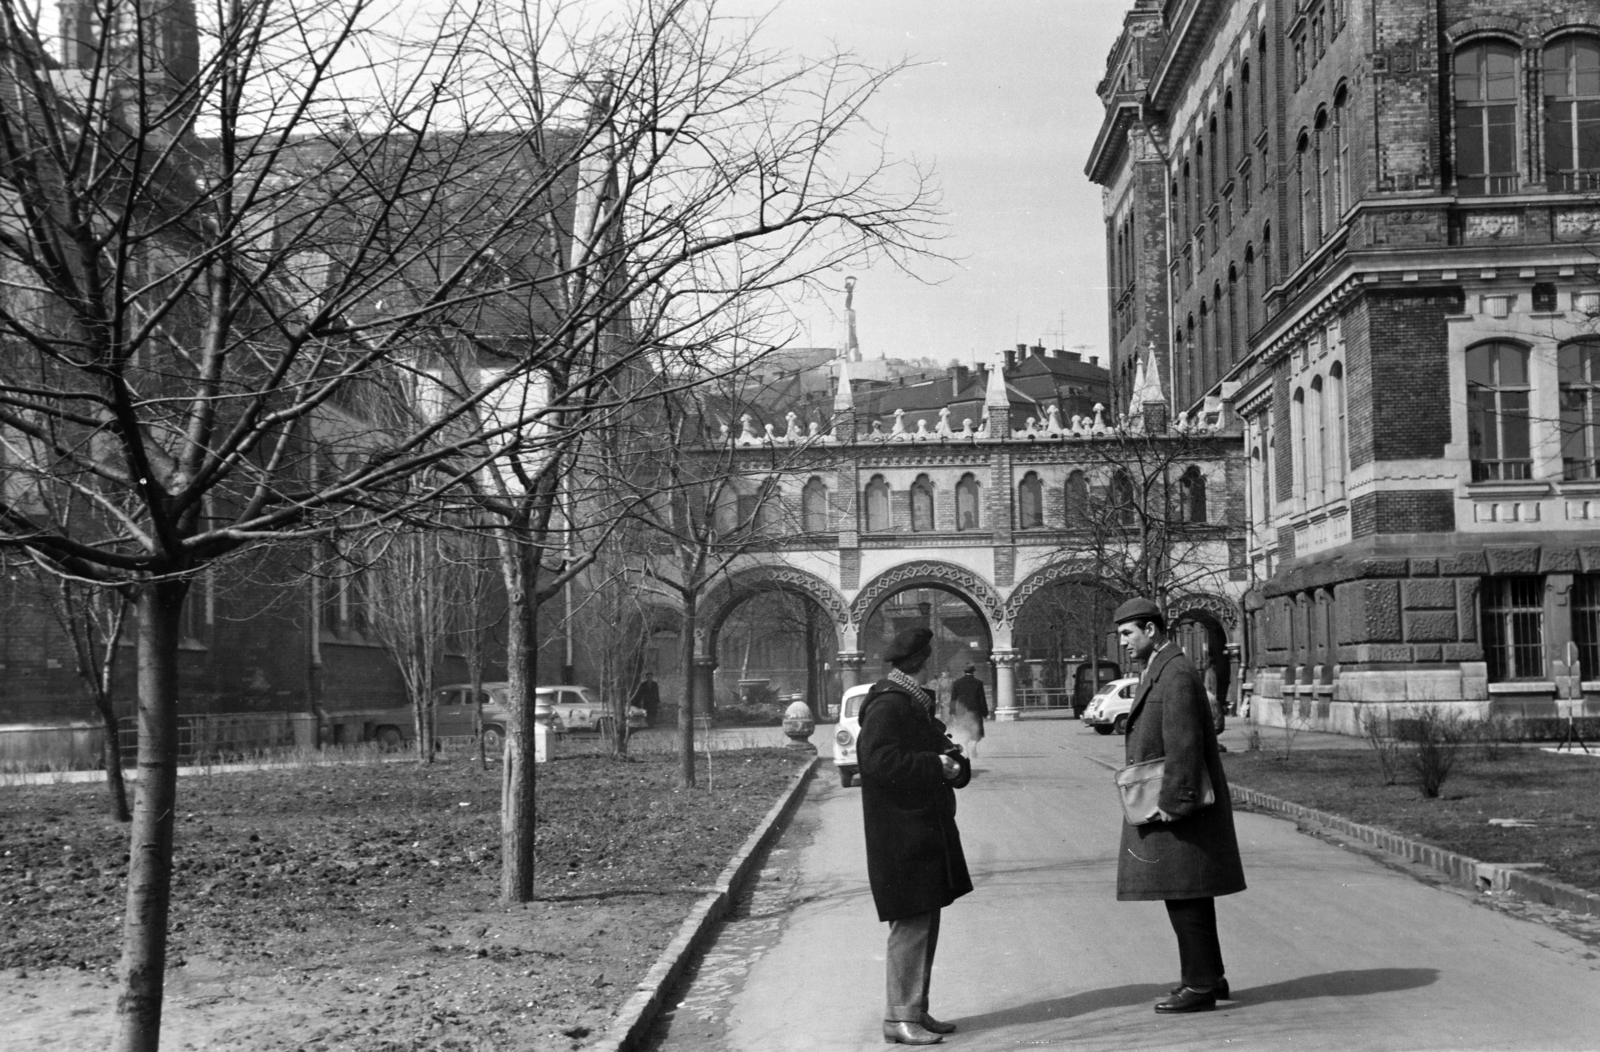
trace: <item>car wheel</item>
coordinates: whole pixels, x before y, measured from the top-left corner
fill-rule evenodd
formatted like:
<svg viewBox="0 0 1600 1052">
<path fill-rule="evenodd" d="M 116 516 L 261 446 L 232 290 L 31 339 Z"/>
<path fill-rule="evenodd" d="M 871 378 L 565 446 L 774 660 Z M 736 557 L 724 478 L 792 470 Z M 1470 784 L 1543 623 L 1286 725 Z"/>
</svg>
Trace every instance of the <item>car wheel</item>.
<svg viewBox="0 0 1600 1052">
<path fill-rule="evenodd" d="M 1096 733 L 1102 735 L 1110 735 L 1112 732 L 1112 727 L 1103 725 L 1095 725 L 1093 728 Z"/>
<path fill-rule="evenodd" d="M 839 772 L 841 784 L 844 788 L 848 788 L 852 786 L 855 773 L 845 768 L 840 768 Z"/>
<path fill-rule="evenodd" d="M 377 729 L 375 738 L 380 747 L 385 751 L 397 751 L 401 746 L 403 738 L 399 729 L 393 726 L 384 726 Z"/>
<path fill-rule="evenodd" d="M 485 755 L 497 756 L 502 753 L 505 739 L 503 730 L 498 727 L 490 726 L 484 728 L 482 734 L 482 742 Z"/>
<path fill-rule="evenodd" d="M 1128 718 L 1125 714 L 1117 717 L 1112 728 L 1113 732 L 1119 735 L 1125 735 L 1127 732 Z"/>
</svg>

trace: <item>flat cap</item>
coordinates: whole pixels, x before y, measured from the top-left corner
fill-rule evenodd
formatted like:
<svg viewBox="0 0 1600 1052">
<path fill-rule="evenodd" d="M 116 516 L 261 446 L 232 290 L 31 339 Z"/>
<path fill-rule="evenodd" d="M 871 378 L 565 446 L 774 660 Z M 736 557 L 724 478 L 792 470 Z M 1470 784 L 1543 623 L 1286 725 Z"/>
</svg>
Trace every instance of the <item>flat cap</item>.
<svg viewBox="0 0 1600 1052">
<path fill-rule="evenodd" d="M 1166 618 L 1156 603 L 1147 598 L 1137 597 L 1126 601 L 1117 608 L 1113 616 L 1114 623 L 1119 625 L 1129 621 L 1138 621 L 1143 622 L 1152 620 L 1165 625 Z"/>
<path fill-rule="evenodd" d="M 888 663 L 902 661 L 930 648 L 933 635 L 932 631 L 925 627 L 916 627 L 901 631 L 896 635 L 883 655 L 883 660 Z"/>
</svg>

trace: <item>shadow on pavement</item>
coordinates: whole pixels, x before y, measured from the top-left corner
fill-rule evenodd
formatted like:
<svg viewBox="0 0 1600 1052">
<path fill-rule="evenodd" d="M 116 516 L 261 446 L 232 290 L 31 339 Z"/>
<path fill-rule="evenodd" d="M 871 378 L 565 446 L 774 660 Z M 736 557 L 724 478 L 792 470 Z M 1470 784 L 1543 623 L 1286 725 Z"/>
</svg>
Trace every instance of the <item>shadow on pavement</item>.
<svg viewBox="0 0 1600 1052">
<path fill-rule="evenodd" d="M 1241 1005 L 1312 998 L 1357 996 L 1404 991 L 1432 985 L 1438 980 L 1439 970 L 1430 968 L 1377 968 L 1360 970 L 1345 970 L 1301 977 L 1267 985 L 1241 988 L 1234 991 L 1234 1000 Z"/>
<path fill-rule="evenodd" d="M 996 1027 L 1032 1024 L 1076 1016 L 1103 1009 L 1125 1007 L 1150 1003 L 1167 993 L 1167 987 L 1157 984 L 1132 984 L 1090 991 L 957 1019 L 963 1030 L 979 1030 Z"/>
</svg>

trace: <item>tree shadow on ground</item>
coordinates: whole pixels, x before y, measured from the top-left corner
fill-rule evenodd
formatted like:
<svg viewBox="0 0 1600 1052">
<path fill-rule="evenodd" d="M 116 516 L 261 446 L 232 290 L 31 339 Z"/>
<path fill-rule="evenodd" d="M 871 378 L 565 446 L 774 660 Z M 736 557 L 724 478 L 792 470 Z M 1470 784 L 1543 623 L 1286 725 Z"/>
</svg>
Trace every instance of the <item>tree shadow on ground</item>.
<svg viewBox="0 0 1600 1052">
<path fill-rule="evenodd" d="M 1349 997 L 1396 992 L 1428 986 L 1437 981 L 1440 971 L 1430 968 L 1382 968 L 1337 971 L 1236 990 L 1232 1001 L 1221 1003 L 1224 1009 L 1271 1002 L 1327 997 Z M 1080 1016 L 1099 1010 L 1150 1005 L 1167 994 L 1170 984 L 1129 984 L 1044 1000 L 958 1019 L 964 1031 L 1021 1025 L 1028 1025 Z"/>
</svg>

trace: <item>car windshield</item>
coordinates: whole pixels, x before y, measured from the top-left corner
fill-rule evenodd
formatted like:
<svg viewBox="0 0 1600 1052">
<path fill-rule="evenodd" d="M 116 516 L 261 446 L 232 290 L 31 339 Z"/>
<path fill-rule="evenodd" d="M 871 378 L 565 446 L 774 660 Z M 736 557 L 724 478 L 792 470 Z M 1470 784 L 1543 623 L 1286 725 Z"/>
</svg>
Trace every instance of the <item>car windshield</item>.
<svg viewBox="0 0 1600 1052">
<path fill-rule="evenodd" d="M 864 699 L 865 695 L 858 695 L 847 699 L 844 703 L 843 716 L 851 718 L 857 716 L 861 704 Z"/>
</svg>

